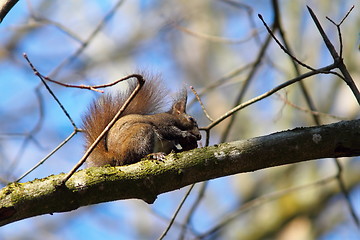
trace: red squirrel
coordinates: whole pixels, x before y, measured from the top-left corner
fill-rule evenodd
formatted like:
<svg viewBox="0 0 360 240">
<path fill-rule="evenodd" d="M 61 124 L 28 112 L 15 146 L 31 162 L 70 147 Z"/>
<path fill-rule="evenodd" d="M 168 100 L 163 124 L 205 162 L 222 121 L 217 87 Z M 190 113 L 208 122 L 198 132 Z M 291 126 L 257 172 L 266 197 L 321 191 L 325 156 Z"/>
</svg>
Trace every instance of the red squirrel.
<svg viewBox="0 0 360 240">
<path fill-rule="evenodd" d="M 182 151 L 197 148 L 197 142 L 201 137 L 196 120 L 186 113 L 186 107 L 187 95 L 186 91 L 180 92 L 172 105 L 171 110 L 164 112 L 159 111 L 164 104 L 165 89 L 161 88 L 161 83 L 155 79 L 145 80 L 145 83 L 135 97 L 130 103 L 113 126 L 95 148 L 86 161 L 88 167 L 109 165 L 114 166 L 126 165 L 138 162 L 144 157 L 148 155 L 152 156 L 156 159 L 162 159 L 164 155 L 174 151 L 181 151 L 176 147 L 180 145 Z M 88 111 L 83 118 L 83 127 L 85 131 L 86 145 L 86 149 L 90 146 L 100 134 L 116 114 L 128 97 L 137 86 L 137 81 L 130 81 L 128 91 L 112 94 L 105 94 L 91 104 Z"/>
</svg>

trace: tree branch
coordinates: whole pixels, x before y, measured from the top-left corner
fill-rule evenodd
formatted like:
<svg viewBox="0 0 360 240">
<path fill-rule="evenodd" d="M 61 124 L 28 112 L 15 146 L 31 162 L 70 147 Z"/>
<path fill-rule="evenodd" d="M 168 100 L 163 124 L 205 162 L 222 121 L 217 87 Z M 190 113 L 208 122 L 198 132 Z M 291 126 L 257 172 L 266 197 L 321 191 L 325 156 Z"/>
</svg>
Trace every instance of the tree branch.
<svg viewBox="0 0 360 240">
<path fill-rule="evenodd" d="M 344 80 L 346 83 L 350 88 L 360 106 L 360 93 L 355 83 L 347 69 L 342 58 L 343 57 L 339 55 L 335 49 L 335 48 L 327 36 L 320 23 L 316 16 L 312 10 L 308 5 L 307 7 L 309 12 L 312 18 L 322 37 L 326 46 L 328 49 L 334 60 L 334 62 L 343 74 Z"/>
<path fill-rule="evenodd" d="M 15 5 L 18 1 L 19 0 L 5 0 L 0 3 L 0 23 L 2 22 L 5 17 Z"/>
<path fill-rule="evenodd" d="M 360 156 L 360 120 L 353 120 L 315 127 L 305 127 L 276 133 L 265 136 L 222 144 L 180 153 L 174 153 L 167 156 L 164 162 L 152 160 L 144 161 L 127 166 L 90 168 L 79 171 L 72 176 L 65 186 L 58 187 L 60 181 L 64 178 L 64 174 L 55 175 L 23 183 L 12 183 L 0 190 L 0 226 L 23 219 L 39 215 L 70 211 L 83 206 L 110 201 L 134 198 L 141 199 L 149 203 L 154 202 L 157 195 L 178 189 L 190 184 L 229 175 L 253 171 L 270 167 L 300 162 L 322 158 Z"/>
</svg>

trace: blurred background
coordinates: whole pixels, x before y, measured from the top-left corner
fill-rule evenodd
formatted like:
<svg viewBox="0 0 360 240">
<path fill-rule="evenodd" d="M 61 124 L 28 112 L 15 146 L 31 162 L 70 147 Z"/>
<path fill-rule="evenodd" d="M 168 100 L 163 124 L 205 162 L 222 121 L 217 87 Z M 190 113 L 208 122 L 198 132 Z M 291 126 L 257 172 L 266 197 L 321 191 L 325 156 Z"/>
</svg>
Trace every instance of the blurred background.
<svg viewBox="0 0 360 240">
<path fill-rule="evenodd" d="M 108 83 L 130 74 L 144 71 L 160 75 L 172 95 L 184 86 L 194 86 L 210 116 L 215 120 L 238 104 L 264 93 L 280 84 L 310 70 L 294 64 L 271 38 L 257 15 L 261 14 L 275 34 L 299 60 L 315 68 L 330 65 L 333 61 L 305 6 L 311 6 L 338 51 L 340 47 L 337 29 L 325 16 L 339 24 L 354 4 L 354 8 L 341 26 L 343 59 L 356 84 L 360 88 L 360 40 L 360 2 L 353 0 L 320 0 L 316 1 L 264 0 L 260 1 L 236 0 L 163 1 L 157 0 L 117 1 L 113 0 L 93 1 L 28 0 L 18 2 L 0 25 L 0 187 L 16 180 L 68 138 L 74 130 L 73 125 L 33 72 L 23 57 L 24 52 L 42 74 L 62 83 L 95 85 Z M 343 158 L 338 160 L 343 168 L 341 172 L 334 159 L 323 159 L 226 177 L 196 184 L 189 196 L 165 239 L 358 239 L 360 233 L 350 211 L 360 216 L 360 158 Z M 210 144 L 250 138 L 302 126 L 311 126 L 359 118 L 359 105 L 346 84 L 334 74 L 323 74 L 306 79 L 238 112 L 235 118 L 224 121 L 210 131 Z M 159 239 L 189 187 L 178 190 L 160 195 L 154 204 L 149 205 L 139 200 L 119 201 L 84 207 L 72 212 L 41 216 L 16 222 L 0 228 L 0 239 Z M 84 143 L 82 133 L 78 133 L 41 165 L 25 177 L 21 182 L 69 171 L 82 156 Z M 90 102 L 102 94 L 94 91 L 64 87 L 49 82 L 51 88 L 77 127 L 81 127 L 81 118 Z M 205 116 L 193 94 L 189 91 L 189 113 L 197 119 L 200 127 L 205 127 L 211 122 Z M 339 184 L 344 184 L 348 191 L 349 201 L 344 196 Z M 116 91 L 122 86 L 116 86 L 104 91 Z"/>
</svg>

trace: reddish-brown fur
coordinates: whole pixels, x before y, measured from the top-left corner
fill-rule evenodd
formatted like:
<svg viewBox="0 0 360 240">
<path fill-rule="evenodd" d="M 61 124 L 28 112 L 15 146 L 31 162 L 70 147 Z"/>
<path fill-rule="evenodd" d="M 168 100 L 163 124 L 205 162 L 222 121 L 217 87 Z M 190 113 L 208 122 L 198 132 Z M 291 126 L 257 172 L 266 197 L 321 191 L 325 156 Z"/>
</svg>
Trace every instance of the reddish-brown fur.
<svg viewBox="0 0 360 240">
<path fill-rule="evenodd" d="M 102 166 L 108 164 L 114 166 L 135 163 L 145 156 L 152 153 L 168 153 L 172 150 L 176 150 L 175 145 L 180 144 L 183 150 L 188 150 L 197 147 L 197 142 L 201 137 L 195 120 L 190 116 L 186 114 L 186 92 L 180 95 L 168 112 L 159 113 L 164 104 L 165 92 L 161 87 L 160 82 L 155 79 L 151 79 L 146 81 L 144 85 L 134 99 L 133 99 L 117 121 L 104 138 L 96 147 L 87 160 L 88 166 Z M 107 94 L 101 97 L 90 105 L 88 112 L 83 119 L 83 126 L 85 130 L 87 148 L 91 145 L 117 113 L 136 86 L 136 82 L 131 82 L 128 91 L 111 95 Z"/>
</svg>

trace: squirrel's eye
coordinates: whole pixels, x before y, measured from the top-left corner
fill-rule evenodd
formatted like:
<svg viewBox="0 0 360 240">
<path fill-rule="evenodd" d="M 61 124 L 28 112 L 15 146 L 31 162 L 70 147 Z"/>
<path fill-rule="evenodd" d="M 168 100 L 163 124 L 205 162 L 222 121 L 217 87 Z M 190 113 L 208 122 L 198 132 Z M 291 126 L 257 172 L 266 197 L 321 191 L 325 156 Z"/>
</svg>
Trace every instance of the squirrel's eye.
<svg viewBox="0 0 360 240">
<path fill-rule="evenodd" d="M 196 120 L 191 116 L 189 116 L 188 120 L 192 123 L 196 123 Z"/>
</svg>

